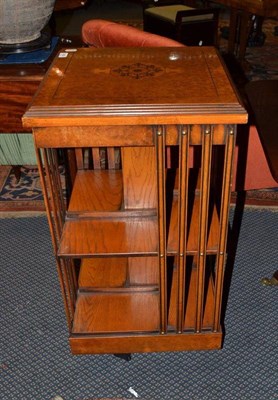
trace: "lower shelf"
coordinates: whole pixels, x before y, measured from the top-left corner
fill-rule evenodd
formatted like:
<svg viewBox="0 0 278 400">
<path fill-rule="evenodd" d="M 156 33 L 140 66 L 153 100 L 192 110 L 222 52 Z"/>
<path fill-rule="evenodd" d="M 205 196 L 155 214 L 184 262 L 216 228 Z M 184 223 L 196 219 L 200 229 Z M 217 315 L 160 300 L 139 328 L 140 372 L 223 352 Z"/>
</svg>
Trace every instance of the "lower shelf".
<svg viewBox="0 0 278 400">
<path fill-rule="evenodd" d="M 99 292 L 89 293 L 91 292 L 79 293 L 76 304 L 76 309 L 73 324 L 72 333 L 79 334 L 96 334 L 111 333 L 116 334 L 132 332 L 159 332 L 159 295 L 158 291 L 153 291 L 137 292 L 133 290 L 130 293 L 117 291 L 113 293 L 109 292 L 103 293 Z"/>
<path fill-rule="evenodd" d="M 197 270 L 195 258 L 189 258 L 185 279 L 185 291 L 184 324 L 182 333 L 177 333 L 177 302 L 178 292 L 177 267 L 173 265 L 171 277 L 169 276 L 171 284 L 168 301 L 168 330 L 166 334 L 160 334 L 160 297 L 157 270 L 157 259 L 154 257 L 136 258 L 104 258 L 82 259 L 79 277 L 79 286 L 70 340 L 74 353 L 84 352 L 89 353 L 152 351 L 216 349 L 221 347 L 221 332 L 212 332 L 215 299 L 214 286 L 212 274 L 208 267 L 204 284 L 204 306 L 201 331 L 196 333 L 197 303 Z M 144 266 L 151 272 L 148 279 L 141 279 L 141 269 L 145 272 Z"/>
</svg>

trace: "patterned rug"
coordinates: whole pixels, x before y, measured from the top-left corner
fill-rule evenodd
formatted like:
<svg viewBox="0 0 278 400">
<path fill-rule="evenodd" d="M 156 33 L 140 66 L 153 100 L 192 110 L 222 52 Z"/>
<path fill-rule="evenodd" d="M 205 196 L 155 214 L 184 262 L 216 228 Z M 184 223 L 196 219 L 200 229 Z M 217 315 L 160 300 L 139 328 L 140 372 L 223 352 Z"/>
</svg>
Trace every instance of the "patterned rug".
<svg viewBox="0 0 278 400">
<path fill-rule="evenodd" d="M 3 212 L 10 211 L 8 212 L 17 211 L 43 211 L 45 210 L 41 186 L 37 166 L 22 166 L 20 178 L 18 181 L 11 166 L 1 166 L 0 171 L 0 211 Z"/>
</svg>

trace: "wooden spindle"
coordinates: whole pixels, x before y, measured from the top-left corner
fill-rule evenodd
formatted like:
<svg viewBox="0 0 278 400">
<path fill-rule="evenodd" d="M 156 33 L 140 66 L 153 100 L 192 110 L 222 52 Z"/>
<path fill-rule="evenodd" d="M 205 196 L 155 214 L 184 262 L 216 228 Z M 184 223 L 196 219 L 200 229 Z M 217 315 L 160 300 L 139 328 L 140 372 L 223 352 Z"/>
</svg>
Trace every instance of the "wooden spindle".
<svg viewBox="0 0 278 400">
<path fill-rule="evenodd" d="M 165 131 L 164 127 L 157 127 L 156 136 L 157 169 L 157 179 L 158 201 L 158 229 L 159 241 L 158 252 L 159 260 L 160 282 L 160 333 L 163 334 L 167 333 L 167 282 L 166 275 L 167 277 L 166 264 L 166 233 L 165 224 L 166 210 L 165 183 Z"/>
<path fill-rule="evenodd" d="M 84 169 L 83 151 L 83 149 L 81 148 L 76 148 L 75 151 L 76 162 L 77 168 L 78 170 L 83 169 Z"/>
<path fill-rule="evenodd" d="M 217 332 L 220 328 L 221 307 L 222 301 L 222 297 L 224 273 L 226 246 L 228 229 L 229 207 L 230 199 L 233 158 L 235 139 L 235 126 L 228 126 L 227 128 L 225 152 L 223 180 L 222 187 L 221 199 L 220 222 L 219 242 L 218 247 L 216 260 L 215 297 L 214 310 L 213 327 L 213 331 Z"/>
<path fill-rule="evenodd" d="M 177 258 L 178 262 L 178 281 L 177 285 L 178 289 L 177 296 L 177 332 L 180 333 L 183 331 L 185 302 L 185 281 L 186 259 L 187 226 L 188 191 L 188 165 L 189 143 L 189 126 L 181 126 L 179 134 L 179 179 L 178 216 L 178 226 L 179 235 L 178 256 Z"/>
<path fill-rule="evenodd" d="M 200 209 L 199 219 L 198 240 L 197 269 L 197 288 L 196 311 L 196 323 L 195 330 L 199 333 L 202 329 L 203 312 L 204 302 L 204 292 L 205 274 L 206 258 L 208 214 L 210 183 L 211 162 L 212 142 L 212 126 L 204 126 L 202 134 L 202 152 L 201 175 Z"/>
</svg>

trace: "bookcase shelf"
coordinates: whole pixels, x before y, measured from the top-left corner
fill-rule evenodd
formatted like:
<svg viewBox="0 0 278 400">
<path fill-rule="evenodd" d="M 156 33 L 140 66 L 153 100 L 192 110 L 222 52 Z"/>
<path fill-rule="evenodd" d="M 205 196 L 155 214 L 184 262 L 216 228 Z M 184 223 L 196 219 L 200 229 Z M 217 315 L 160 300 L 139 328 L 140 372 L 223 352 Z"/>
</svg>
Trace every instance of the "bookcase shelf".
<svg viewBox="0 0 278 400">
<path fill-rule="evenodd" d="M 111 214 L 105 218 L 96 218 L 88 219 L 82 218 L 78 220 L 67 220 L 64 225 L 58 255 L 62 257 L 77 257 L 93 255 L 97 257 L 102 256 L 114 256 L 131 255 L 135 256 L 146 255 L 158 255 L 158 238 L 157 218 L 153 217 L 133 217 L 111 218 Z"/>
<path fill-rule="evenodd" d="M 34 139 L 50 229 L 68 324 L 70 348 L 74 354 L 91 354 L 220 349 L 223 341 L 221 317 L 232 166 L 237 124 L 246 122 L 247 116 L 234 90 L 218 53 L 212 48 L 167 48 L 83 49 L 56 58 L 37 95 L 24 116 L 25 125 L 33 128 Z M 59 173 L 61 158 L 65 163 L 65 185 Z M 138 80 L 132 72 L 139 66 L 143 69 Z M 123 67 L 131 73 L 119 74 Z"/>
<path fill-rule="evenodd" d="M 92 294 L 84 293 L 79 294 L 77 299 L 72 331 L 75 334 L 89 334 L 114 333 L 155 332 L 159 333 L 159 297 L 158 292 L 141 291 L 140 293 L 136 291 L 128 293 L 96 293 Z"/>
</svg>

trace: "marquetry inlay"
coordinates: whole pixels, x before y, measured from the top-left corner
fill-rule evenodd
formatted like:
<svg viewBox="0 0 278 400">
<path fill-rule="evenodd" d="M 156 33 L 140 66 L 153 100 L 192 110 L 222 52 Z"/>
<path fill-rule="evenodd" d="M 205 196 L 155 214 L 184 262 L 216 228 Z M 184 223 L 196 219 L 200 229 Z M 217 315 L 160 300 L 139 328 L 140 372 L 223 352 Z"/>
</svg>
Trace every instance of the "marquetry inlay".
<svg viewBox="0 0 278 400">
<path fill-rule="evenodd" d="M 160 75 L 164 72 L 164 68 L 161 67 L 153 64 L 148 64 L 137 62 L 139 63 L 130 64 L 126 64 L 119 67 L 111 70 L 111 73 L 120 75 L 122 77 L 126 77 L 134 79 L 142 79 L 148 77 L 152 77 Z"/>
</svg>

